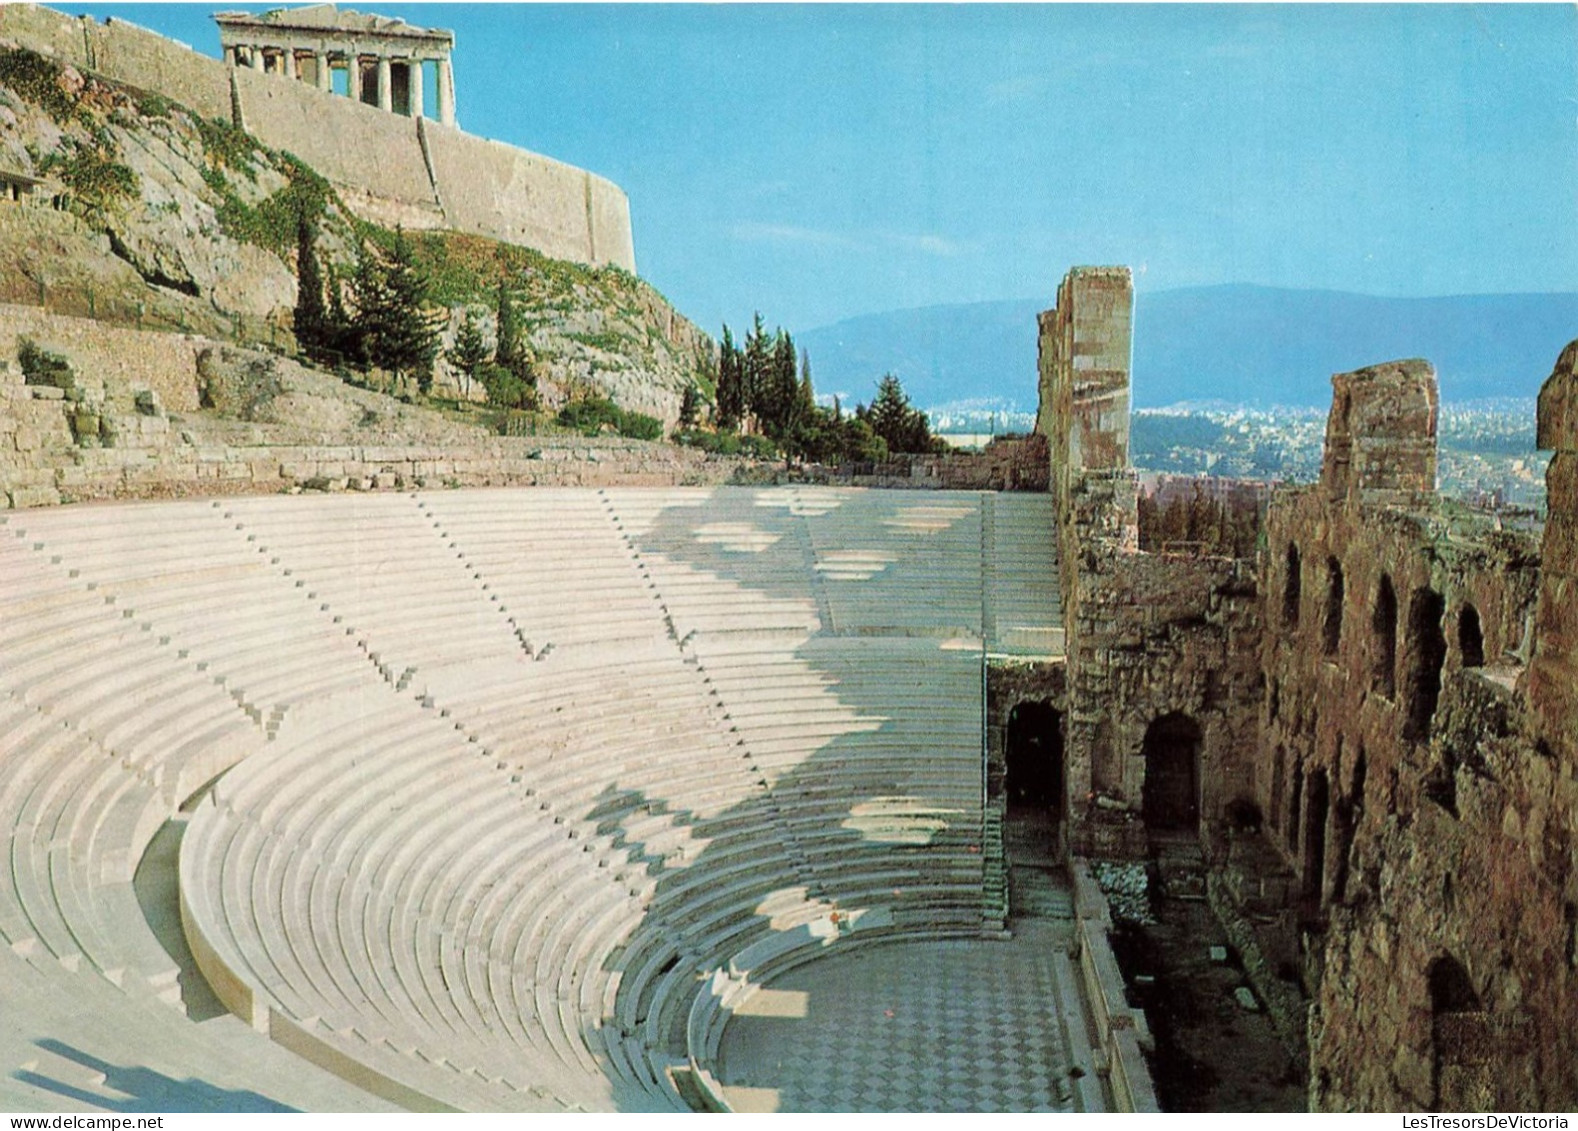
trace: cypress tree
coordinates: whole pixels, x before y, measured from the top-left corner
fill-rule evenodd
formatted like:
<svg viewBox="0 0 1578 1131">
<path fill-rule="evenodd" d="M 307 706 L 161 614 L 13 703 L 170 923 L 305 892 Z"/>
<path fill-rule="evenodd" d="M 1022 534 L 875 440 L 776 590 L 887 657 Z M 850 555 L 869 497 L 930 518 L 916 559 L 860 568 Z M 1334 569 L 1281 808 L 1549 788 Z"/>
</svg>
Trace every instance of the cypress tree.
<svg viewBox="0 0 1578 1131">
<path fill-rule="evenodd" d="M 696 424 L 699 413 L 699 395 L 695 384 L 687 384 L 683 393 L 678 415 L 678 424 L 680 428 L 685 429 L 691 428 Z"/>
<path fill-rule="evenodd" d="M 508 380 L 501 383 L 500 388 L 508 390 L 507 400 L 515 407 L 527 408 L 534 407 L 537 401 L 537 379 L 533 359 L 524 339 L 515 305 L 509 293 L 505 280 L 501 278 L 498 285 L 496 299 L 497 339 L 494 356 L 494 365 L 508 375 Z"/>
<path fill-rule="evenodd" d="M 734 342 L 730 328 L 724 324 L 720 347 L 716 393 L 716 422 L 719 429 L 730 430 L 738 428 L 746 408 L 742 360 L 740 353 Z"/>
<path fill-rule="evenodd" d="M 745 410 L 756 417 L 759 426 L 767 412 L 771 391 L 773 342 L 766 331 L 760 312 L 755 312 L 752 329 L 747 334 L 744 350 L 742 369 L 742 381 Z"/>
<path fill-rule="evenodd" d="M 315 251 L 316 233 L 315 226 L 303 211 L 298 217 L 297 277 L 298 295 L 293 315 L 293 329 L 302 353 L 311 359 L 322 356 L 330 338 L 324 304 L 324 286 L 319 262 Z"/>
</svg>

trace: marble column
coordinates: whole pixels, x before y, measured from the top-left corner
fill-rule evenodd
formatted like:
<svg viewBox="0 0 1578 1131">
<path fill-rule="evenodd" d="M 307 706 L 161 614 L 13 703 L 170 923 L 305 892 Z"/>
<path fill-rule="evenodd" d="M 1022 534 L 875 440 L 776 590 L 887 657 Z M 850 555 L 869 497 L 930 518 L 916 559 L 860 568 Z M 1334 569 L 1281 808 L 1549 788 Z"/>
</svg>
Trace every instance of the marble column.
<svg viewBox="0 0 1578 1131">
<path fill-rule="evenodd" d="M 249 67 L 255 71 L 262 72 L 265 70 L 265 56 L 262 48 L 258 46 L 252 46 L 250 50 Z"/>
<path fill-rule="evenodd" d="M 315 77 L 316 85 L 319 90 L 328 91 L 332 90 L 332 78 L 330 66 L 330 59 L 327 53 L 319 52 L 314 55 L 315 65 Z"/>
<path fill-rule="evenodd" d="M 409 114 L 412 118 L 424 117 L 424 65 L 422 59 L 412 58 L 408 64 L 408 92 Z"/>
<path fill-rule="evenodd" d="M 282 55 L 284 77 L 294 80 L 298 78 L 297 62 L 295 49 L 287 46 Z"/>
<path fill-rule="evenodd" d="M 377 60 L 377 104 L 380 109 L 387 112 L 392 111 L 392 92 L 391 65 L 388 57 L 380 55 Z"/>
<path fill-rule="evenodd" d="M 455 111 L 452 66 L 448 57 L 438 61 L 437 90 L 438 114 L 440 122 L 444 125 L 453 127 L 455 123 Z"/>
<path fill-rule="evenodd" d="M 348 95 L 354 101 L 360 102 L 362 98 L 361 60 L 358 54 L 351 52 L 346 55 L 348 75 Z"/>
</svg>

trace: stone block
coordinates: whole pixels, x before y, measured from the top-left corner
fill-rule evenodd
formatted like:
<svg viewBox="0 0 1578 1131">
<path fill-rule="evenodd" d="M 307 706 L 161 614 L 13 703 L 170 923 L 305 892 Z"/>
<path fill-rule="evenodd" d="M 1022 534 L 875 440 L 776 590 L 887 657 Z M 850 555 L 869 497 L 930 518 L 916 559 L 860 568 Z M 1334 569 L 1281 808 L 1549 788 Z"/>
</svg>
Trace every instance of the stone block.
<svg viewBox="0 0 1578 1131">
<path fill-rule="evenodd" d="M 52 486 L 35 486 L 33 487 L 13 487 L 7 492 L 11 507 L 17 509 L 58 505 L 61 500 L 58 490 Z"/>
</svg>

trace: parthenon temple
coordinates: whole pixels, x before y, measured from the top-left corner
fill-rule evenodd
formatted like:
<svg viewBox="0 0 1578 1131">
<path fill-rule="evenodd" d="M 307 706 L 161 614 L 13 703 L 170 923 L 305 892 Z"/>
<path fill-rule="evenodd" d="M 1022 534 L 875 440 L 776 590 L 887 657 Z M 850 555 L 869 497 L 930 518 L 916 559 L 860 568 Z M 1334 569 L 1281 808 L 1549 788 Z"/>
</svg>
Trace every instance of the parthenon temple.
<svg viewBox="0 0 1578 1131">
<path fill-rule="evenodd" d="M 259 15 L 245 12 L 216 13 L 225 58 L 235 65 L 313 84 L 322 90 L 339 92 L 364 103 L 412 118 L 425 117 L 425 64 L 435 65 L 437 120 L 446 125 L 455 126 L 455 103 L 451 57 L 455 37 L 450 30 L 418 28 L 400 19 L 337 9 L 332 3 L 296 9 L 277 9 Z"/>
</svg>

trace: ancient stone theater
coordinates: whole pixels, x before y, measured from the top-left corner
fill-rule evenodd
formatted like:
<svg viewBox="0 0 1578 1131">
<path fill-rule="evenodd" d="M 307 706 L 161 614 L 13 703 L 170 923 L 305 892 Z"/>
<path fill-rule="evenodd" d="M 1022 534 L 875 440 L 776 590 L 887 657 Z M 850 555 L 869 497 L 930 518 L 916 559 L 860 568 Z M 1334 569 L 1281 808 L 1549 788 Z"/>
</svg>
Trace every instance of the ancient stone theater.
<svg viewBox="0 0 1578 1131">
<path fill-rule="evenodd" d="M 1280 1049 L 1295 1102 L 1317 1110 L 1568 1111 L 1578 1084 L 1578 341 L 1559 356 L 1538 402 L 1538 445 L 1550 452 L 1547 518 L 1519 522 L 1436 495 L 1438 384 L 1427 360 L 1393 360 L 1335 377 L 1320 481 L 1246 496 L 1259 544 L 1242 558 L 1192 544 L 1142 550 L 1129 433 L 1134 291 L 1125 267 L 1074 267 L 1039 320 L 1037 431 L 984 457 L 921 461 L 883 487 L 620 439 L 312 440 L 255 417 L 214 418 L 222 366 L 286 378 L 234 344 L 7 301 L 0 312 L 0 718 L 0 1108 L 18 1111 L 1154 1111 L 1169 1106 L 1168 1041 L 1154 965 L 1198 951 L 1223 972 L 1239 1046 Z M 592 174 L 460 132 L 445 33 L 327 8 L 220 19 L 225 60 L 204 59 L 134 27 L 7 8 L 0 37 L 79 73 L 158 89 L 309 161 L 367 221 L 484 236 L 622 277 L 635 263 L 624 193 Z M 1192 907 L 1207 936 L 1134 945 L 1155 904 Z M 407 409 L 346 391 L 351 431 Z M 20 357 L 38 338 L 75 376 L 43 382 Z M 21 169 L 10 178 L 14 210 L 43 180 Z M 342 146 L 323 115 L 353 123 L 365 145 Z"/>
</svg>

